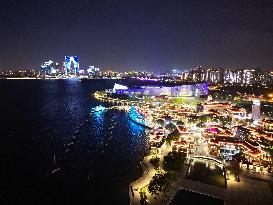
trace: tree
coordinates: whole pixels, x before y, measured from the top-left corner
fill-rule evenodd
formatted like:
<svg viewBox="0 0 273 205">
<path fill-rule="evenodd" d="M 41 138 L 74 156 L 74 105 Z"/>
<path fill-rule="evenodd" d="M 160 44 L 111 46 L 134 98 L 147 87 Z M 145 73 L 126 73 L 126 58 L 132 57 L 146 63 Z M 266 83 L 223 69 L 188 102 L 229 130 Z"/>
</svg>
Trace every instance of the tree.
<svg viewBox="0 0 273 205">
<path fill-rule="evenodd" d="M 218 123 L 219 119 L 217 117 L 213 116 L 211 119 L 211 123 L 212 122 Z"/>
<path fill-rule="evenodd" d="M 187 120 L 188 118 L 188 123 L 196 124 L 198 121 L 198 117 L 196 116 L 188 116 Z"/>
<path fill-rule="evenodd" d="M 157 119 L 156 122 L 158 125 L 163 126 L 164 124 L 164 120 L 162 119 Z"/>
<path fill-rule="evenodd" d="M 186 123 L 180 120 L 178 120 L 177 123 L 177 125 L 184 126 L 185 124 Z"/>
<path fill-rule="evenodd" d="M 171 98 L 171 103 L 176 104 L 182 104 L 186 102 L 186 99 L 182 98 L 173 98 L 172 100 Z"/>
<path fill-rule="evenodd" d="M 181 152 L 169 152 L 167 156 L 164 156 L 163 167 L 164 170 L 168 171 L 172 171 L 179 172 L 182 168 L 184 164 L 184 159 L 185 161 L 186 154 Z"/>
<path fill-rule="evenodd" d="M 175 141 L 179 139 L 180 135 L 179 131 L 176 129 L 173 131 L 167 136 L 166 141 L 168 144 L 171 144 L 172 141 Z"/>
<path fill-rule="evenodd" d="M 201 128 L 205 127 L 205 123 L 201 121 L 199 121 L 196 125 L 197 127 L 201 127 Z"/>
<path fill-rule="evenodd" d="M 171 122 L 169 123 L 164 127 L 167 129 L 171 131 L 175 130 L 176 128 L 176 126 Z"/>
<path fill-rule="evenodd" d="M 222 116 L 218 117 L 219 120 L 222 125 L 222 126 L 226 126 L 231 124 L 232 120 L 233 119 L 229 116 Z"/>
<path fill-rule="evenodd" d="M 161 192 L 165 193 L 169 190 L 171 182 L 176 180 L 176 176 L 174 174 L 170 173 L 167 173 L 163 174 L 155 174 L 150 182 L 148 186 L 148 190 L 152 195 L 154 194 L 158 195 Z"/>
<path fill-rule="evenodd" d="M 157 169 L 159 166 L 160 158 L 158 156 L 154 156 L 150 159 L 150 163 L 154 165 L 153 166 Z"/>
</svg>

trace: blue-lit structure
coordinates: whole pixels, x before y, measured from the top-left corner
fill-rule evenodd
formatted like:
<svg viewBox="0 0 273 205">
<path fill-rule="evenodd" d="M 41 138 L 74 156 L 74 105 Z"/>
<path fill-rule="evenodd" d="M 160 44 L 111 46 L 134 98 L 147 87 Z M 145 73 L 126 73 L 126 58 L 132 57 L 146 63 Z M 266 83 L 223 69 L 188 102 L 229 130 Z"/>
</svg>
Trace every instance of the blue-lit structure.
<svg viewBox="0 0 273 205">
<path fill-rule="evenodd" d="M 67 75 L 72 74 L 77 75 L 75 74 L 79 73 L 79 60 L 78 56 L 65 56 L 65 61 L 66 73 Z"/>
<path fill-rule="evenodd" d="M 135 107 L 132 106 L 130 109 L 129 113 L 127 114 L 129 114 L 129 118 L 134 122 L 142 126 L 149 128 L 150 127 L 146 124 L 145 119 L 145 117 L 138 112 Z"/>
<path fill-rule="evenodd" d="M 52 60 L 48 60 L 50 61 L 44 62 L 41 66 L 41 70 L 43 74 L 47 75 L 54 74 L 56 73 L 56 69 L 54 69 L 54 65 Z"/>
<path fill-rule="evenodd" d="M 206 96 L 208 93 L 208 87 L 207 83 L 197 83 L 195 84 L 191 84 L 176 86 L 144 86 L 131 88 L 127 88 L 126 86 L 122 87 L 121 85 L 118 87 L 114 87 L 116 88 L 112 90 L 117 94 L 126 94 L 130 96 L 130 97 L 143 95 L 144 96 L 160 96 L 181 97 L 195 97 Z"/>
</svg>

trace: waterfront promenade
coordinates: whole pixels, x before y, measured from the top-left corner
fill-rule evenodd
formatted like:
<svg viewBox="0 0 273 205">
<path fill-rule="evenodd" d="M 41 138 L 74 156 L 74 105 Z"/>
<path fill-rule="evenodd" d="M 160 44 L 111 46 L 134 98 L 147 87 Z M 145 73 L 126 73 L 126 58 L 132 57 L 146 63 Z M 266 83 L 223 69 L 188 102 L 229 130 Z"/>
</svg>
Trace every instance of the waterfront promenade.
<svg viewBox="0 0 273 205">
<path fill-rule="evenodd" d="M 135 205 L 140 204 L 141 196 L 140 198 L 139 190 L 143 187 L 147 186 L 151 180 L 152 178 L 156 173 L 156 171 L 153 165 L 149 162 L 151 157 L 154 155 L 150 154 L 144 158 L 140 164 L 141 167 L 143 172 L 141 177 L 135 181 L 129 184 L 129 189 L 130 203 Z M 162 162 L 165 155 L 166 156 L 171 150 L 171 146 L 167 145 L 166 145 L 165 149 L 162 150 L 162 153 L 157 155 L 160 159 Z M 146 195 L 150 204 L 159 204 L 159 200 L 156 201 L 156 203 L 153 203 L 154 197 L 150 193 L 146 192 Z M 133 189 L 133 194 L 132 192 Z"/>
</svg>

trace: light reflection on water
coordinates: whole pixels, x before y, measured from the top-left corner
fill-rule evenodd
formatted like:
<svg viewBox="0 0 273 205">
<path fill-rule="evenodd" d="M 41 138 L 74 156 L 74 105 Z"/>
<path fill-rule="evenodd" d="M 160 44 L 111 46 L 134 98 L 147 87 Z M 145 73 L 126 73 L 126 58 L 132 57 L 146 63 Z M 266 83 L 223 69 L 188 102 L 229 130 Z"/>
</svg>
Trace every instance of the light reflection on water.
<svg viewBox="0 0 273 205">
<path fill-rule="evenodd" d="M 123 199 L 119 199 L 122 205 L 122 201 L 127 201 L 128 183 L 138 176 L 139 170 L 138 166 L 140 161 L 148 151 L 148 140 L 145 133 L 145 128 L 133 122 L 129 119 L 128 114 L 123 111 L 115 110 L 110 109 L 91 113 L 91 115 L 87 125 L 80 129 L 80 140 L 75 151 L 78 156 L 81 152 L 80 158 L 84 159 L 83 163 L 89 160 L 89 165 L 84 170 L 79 170 L 86 175 L 90 174 L 95 187 L 102 187 L 95 190 L 99 192 L 104 192 L 105 187 L 110 188 L 109 192 L 115 193 L 113 197 L 117 197 L 121 192 L 117 194 L 118 190 L 122 188 Z M 74 166 L 75 163 L 73 159 L 69 162 Z M 88 149 L 85 148 L 87 145 Z"/>
<path fill-rule="evenodd" d="M 148 151 L 148 141 L 144 129 L 130 120 L 125 112 L 115 110 L 111 110 L 90 114 L 90 110 L 99 105 L 108 106 L 90 97 L 90 93 L 100 89 L 110 89 L 115 81 L 90 81 L 83 83 L 76 80 L 57 80 L 47 81 L 24 80 L 20 81 L 1 81 L 1 95 L 7 97 L 1 100 L 1 108 L 8 110 L 7 115 L 3 112 L 5 118 L 4 132 L 1 151 L 7 163 L 3 165 L 4 169 L 0 177 L 14 179 L 14 184 L 9 184 L 5 186 L 23 187 L 27 185 L 28 189 L 21 188 L 9 193 L 6 198 L 16 198 L 16 194 L 27 197 L 26 202 L 36 199 L 37 205 L 41 201 L 48 201 L 55 205 L 56 200 L 63 204 L 66 199 L 77 205 L 82 200 L 101 202 L 106 200 L 115 204 L 128 204 L 128 183 L 137 177 L 140 170 L 138 166 L 140 161 Z M 54 168 L 53 155 L 59 156 L 64 153 L 73 136 L 78 138 L 70 148 L 65 161 L 55 166 L 63 166 L 58 176 L 47 177 L 45 181 L 49 186 L 41 186 L 44 182 L 43 177 Z M 30 195 L 29 190 L 37 191 L 37 197 Z M 82 194 L 86 197 L 74 197 Z M 109 193 L 105 199 L 105 192 Z M 38 191 L 35 187 L 41 187 Z M 33 184 L 29 184 L 32 179 Z"/>
</svg>

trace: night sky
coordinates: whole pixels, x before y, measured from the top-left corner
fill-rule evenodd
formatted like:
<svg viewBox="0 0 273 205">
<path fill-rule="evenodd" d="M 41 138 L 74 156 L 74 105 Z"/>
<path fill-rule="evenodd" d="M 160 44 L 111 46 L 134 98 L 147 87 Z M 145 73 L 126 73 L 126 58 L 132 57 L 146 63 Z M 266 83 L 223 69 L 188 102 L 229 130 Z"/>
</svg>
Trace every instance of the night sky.
<svg viewBox="0 0 273 205">
<path fill-rule="evenodd" d="M 205 0 L 201 1 L 195 0 L 186 1 L 182 0 L 140 0 L 136 1 L 122 0 L 112 0 L 108 1 L 100 0 L 20 0 L 0 0 L 0 69 L 11 69 L 26 68 L 37 69 L 45 61 L 51 59 L 55 62 L 64 61 L 64 55 L 79 55 L 80 67 L 85 68 L 89 65 L 93 65 L 104 68 L 110 68 L 117 71 L 133 70 L 162 71 L 173 68 L 187 69 L 201 65 L 205 67 L 229 67 L 234 68 L 257 67 L 266 68 L 273 67 L 273 0 L 269 1 L 257 0 L 236 1 L 230 0 L 215 1 Z"/>
</svg>

